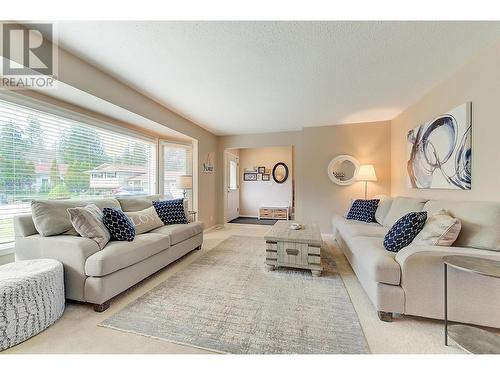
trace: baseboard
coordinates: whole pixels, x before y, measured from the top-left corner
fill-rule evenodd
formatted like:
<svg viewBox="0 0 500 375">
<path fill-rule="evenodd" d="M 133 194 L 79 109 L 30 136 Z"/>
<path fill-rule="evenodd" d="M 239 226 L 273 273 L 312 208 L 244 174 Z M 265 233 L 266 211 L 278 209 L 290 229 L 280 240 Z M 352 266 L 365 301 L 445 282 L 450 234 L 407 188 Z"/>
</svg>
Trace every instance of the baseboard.
<svg viewBox="0 0 500 375">
<path fill-rule="evenodd" d="M 212 230 L 218 227 L 220 225 L 214 225 L 208 228 L 204 229 L 203 233 L 204 231 L 204 233 Z"/>
</svg>

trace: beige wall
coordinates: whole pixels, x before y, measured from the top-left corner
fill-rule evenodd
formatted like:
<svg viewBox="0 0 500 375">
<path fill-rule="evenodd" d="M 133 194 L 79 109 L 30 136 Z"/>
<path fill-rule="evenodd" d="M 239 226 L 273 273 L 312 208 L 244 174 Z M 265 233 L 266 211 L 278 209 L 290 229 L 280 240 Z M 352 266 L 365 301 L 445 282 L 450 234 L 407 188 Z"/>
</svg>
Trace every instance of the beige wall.
<svg viewBox="0 0 500 375">
<path fill-rule="evenodd" d="M 391 165 L 392 175 L 391 193 L 395 196 L 400 195 L 430 198 L 459 200 L 463 199 L 472 200 L 485 200 L 500 201 L 500 179 L 499 169 L 500 157 L 499 145 L 500 133 L 500 43 L 496 43 L 472 60 L 446 80 L 433 89 L 416 103 L 407 109 L 392 121 L 391 143 L 392 157 Z M 457 190 L 413 189 L 407 187 L 406 172 L 407 152 L 406 137 L 408 130 L 417 126 L 448 110 L 468 101 L 472 101 L 472 189 L 468 191 Z"/>
<path fill-rule="evenodd" d="M 251 135 L 227 136 L 219 138 L 219 146 L 218 157 L 221 158 L 225 149 L 232 148 L 264 147 L 294 145 L 294 161 L 296 205 L 296 217 L 298 221 L 317 222 L 320 226 L 323 233 L 332 233 L 330 222 L 333 213 L 343 214 L 348 207 L 352 198 L 362 197 L 364 193 L 363 183 L 356 183 L 345 187 L 336 185 L 329 180 L 327 173 L 327 165 L 333 157 L 343 154 L 348 154 L 357 158 L 360 163 L 367 163 L 374 164 L 378 178 L 377 182 L 369 183 L 368 195 L 383 194 L 390 195 L 391 127 L 389 122 L 377 122 L 373 123 L 353 124 L 306 128 L 302 131 Z M 223 223 L 223 205 L 219 205 L 219 220 Z M 223 182 L 223 177 L 220 181 L 220 187 Z"/>
<path fill-rule="evenodd" d="M 264 205 L 285 206 L 292 207 L 293 179 L 293 161 L 292 146 L 284 146 L 280 147 L 275 147 L 255 148 L 241 149 L 239 154 L 240 174 L 240 215 L 256 217 L 258 216 L 259 207 Z M 279 162 L 283 162 L 289 167 L 289 177 L 284 183 L 278 184 L 271 177 L 270 181 L 243 181 L 243 175 L 246 168 L 252 168 L 258 166 L 264 166 L 272 171 L 274 165 Z"/>
<path fill-rule="evenodd" d="M 198 201 L 199 220 L 204 221 L 207 228 L 215 225 L 217 208 L 216 195 L 216 185 L 217 181 L 215 173 L 211 174 L 203 173 L 202 166 L 209 152 L 216 152 L 217 146 L 217 137 L 213 134 L 156 102 L 100 70 L 60 48 L 59 53 L 59 68 L 58 77 L 60 81 L 142 116 L 193 138 L 198 141 L 198 160 L 199 164 L 198 175 L 199 182 Z"/>
</svg>

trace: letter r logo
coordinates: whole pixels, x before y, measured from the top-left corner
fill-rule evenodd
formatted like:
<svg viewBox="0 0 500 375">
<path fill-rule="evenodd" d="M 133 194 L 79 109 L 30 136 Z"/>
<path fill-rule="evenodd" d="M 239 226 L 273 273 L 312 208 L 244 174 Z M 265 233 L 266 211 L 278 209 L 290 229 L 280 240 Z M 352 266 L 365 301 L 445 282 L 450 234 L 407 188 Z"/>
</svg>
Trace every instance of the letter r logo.
<svg viewBox="0 0 500 375">
<path fill-rule="evenodd" d="M 54 57 L 53 48 L 57 48 L 52 44 L 53 32 L 53 25 L 48 23 L 30 23 L 28 24 L 2 23 L 2 57 L 2 71 L 4 75 L 54 75 L 54 66 L 53 61 Z"/>
</svg>

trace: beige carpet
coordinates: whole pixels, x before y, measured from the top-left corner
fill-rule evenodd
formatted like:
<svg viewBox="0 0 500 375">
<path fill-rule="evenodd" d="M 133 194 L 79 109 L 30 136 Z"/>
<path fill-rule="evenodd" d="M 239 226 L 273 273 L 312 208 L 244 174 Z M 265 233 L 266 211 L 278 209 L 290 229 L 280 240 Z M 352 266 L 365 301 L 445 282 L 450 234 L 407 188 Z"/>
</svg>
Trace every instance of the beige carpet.
<svg viewBox="0 0 500 375">
<path fill-rule="evenodd" d="M 264 264 L 265 244 L 262 238 L 239 236 L 231 236 L 216 247 L 164 282 L 100 324 L 103 326 L 218 352 L 241 354 L 314 353 L 369 353 L 368 347 L 357 316 L 343 283 L 337 271 L 331 250 L 327 247 L 322 256 L 324 275 L 315 279 L 308 271 L 288 270 L 267 271 Z"/>
</svg>

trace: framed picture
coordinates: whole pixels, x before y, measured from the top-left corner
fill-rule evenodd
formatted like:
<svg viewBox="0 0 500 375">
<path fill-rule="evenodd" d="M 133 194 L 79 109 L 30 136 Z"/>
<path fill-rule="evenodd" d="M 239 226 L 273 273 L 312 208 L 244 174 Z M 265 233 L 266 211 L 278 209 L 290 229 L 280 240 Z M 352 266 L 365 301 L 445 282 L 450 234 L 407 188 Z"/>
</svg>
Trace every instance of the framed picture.
<svg viewBox="0 0 500 375">
<path fill-rule="evenodd" d="M 258 168 L 257 172 L 261 174 L 264 174 L 266 169 L 265 167 L 258 167 Z"/>
<path fill-rule="evenodd" d="M 243 180 L 246 181 L 257 181 L 257 173 L 253 172 L 244 172 Z"/>
<path fill-rule="evenodd" d="M 259 173 L 257 175 L 257 179 L 258 181 L 262 181 L 262 178 L 263 174 Z"/>
<path fill-rule="evenodd" d="M 270 174 L 264 173 L 266 174 L 262 174 L 262 181 L 270 181 Z"/>
<path fill-rule="evenodd" d="M 407 136 L 408 156 L 406 168 L 408 175 L 408 186 L 412 188 L 425 189 L 448 189 L 471 190 L 472 140 L 471 103 L 468 102 L 439 115 L 433 119 L 409 131 Z"/>
</svg>

